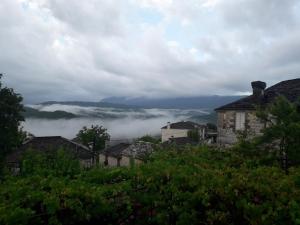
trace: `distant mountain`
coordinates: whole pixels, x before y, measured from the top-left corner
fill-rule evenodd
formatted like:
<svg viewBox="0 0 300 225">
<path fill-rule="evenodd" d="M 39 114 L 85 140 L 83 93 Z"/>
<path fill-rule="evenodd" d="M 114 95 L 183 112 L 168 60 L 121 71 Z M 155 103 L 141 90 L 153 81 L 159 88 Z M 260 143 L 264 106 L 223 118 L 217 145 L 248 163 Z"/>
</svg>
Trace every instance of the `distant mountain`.
<svg viewBox="0 0 300 225">
<path fill-rule="evenodd" d="M 112 108 L 129 108 L 138 107 L 133 105 L 129 106 L 125 104 L 109 102 L 102 101 L 100 102 L 94 102 L 76 101 L 49 101 L 45 102 L 39 103 L 39 105 L 50 105 L 57 104 L 66 105 L 70 105 L 86 107 L 95 107 Z"/>
<path fill-rule="evenodd" d="M 239 99 L 244 96 L 219 96 L 215 95 L 213 96 L 209 96 L 189 97 L 167 98 L 158 99 L 142 98 L 136 98 L 116 97 L 104 98 L 101 102 L 108 104 L 108 103 L 113 104 L 119 104 L 123 105 L 140 107 L 145 108 L 152 108 L 173 109 L 171 108 L 178 109 L 190 109 L 192 108 L 197 109 L 204 108 L 209 109 L 213 109 Z"/>
<path fill-rule="evenodd" d="M 67 112 L 59 110 L 52 112 L 44 111 L 40 111 L 36 109 L 29 107 L 25 106 L 27 107 L 24 107 L 25 111 L 23 112 L 23 116 L 26 118 L 30 118 L 47 119 L 70 119 L 78 117 L 78 116 L 72 113 Z"/>
</svg>

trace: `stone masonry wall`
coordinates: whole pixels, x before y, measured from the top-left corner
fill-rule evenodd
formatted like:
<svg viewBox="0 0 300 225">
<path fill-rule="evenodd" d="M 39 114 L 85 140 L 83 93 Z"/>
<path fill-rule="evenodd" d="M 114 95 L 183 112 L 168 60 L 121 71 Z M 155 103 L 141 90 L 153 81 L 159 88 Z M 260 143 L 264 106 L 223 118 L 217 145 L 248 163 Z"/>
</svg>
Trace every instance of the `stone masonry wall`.
<svg viewBox="0 0 300 225">
<path fill-rule="evenodd" d="M 245 127 L 248 133 L 248 137 L 250 138 L 254 136 L 259 135 L 261 134 L 261 130 L 264 128 L 264 124 L 256 117 L 255 112 L 256 111 L 221 111 L 223 112 L 218 112 L 218 124 L 217 122 L 218 130 L 218 137 L 217 142 L 222 145 L 231 145 L 237 142 L 237 136 L 238 132 L 235 129 L 235 118 L 236 112 L 245 112 Z"/>
</svg>

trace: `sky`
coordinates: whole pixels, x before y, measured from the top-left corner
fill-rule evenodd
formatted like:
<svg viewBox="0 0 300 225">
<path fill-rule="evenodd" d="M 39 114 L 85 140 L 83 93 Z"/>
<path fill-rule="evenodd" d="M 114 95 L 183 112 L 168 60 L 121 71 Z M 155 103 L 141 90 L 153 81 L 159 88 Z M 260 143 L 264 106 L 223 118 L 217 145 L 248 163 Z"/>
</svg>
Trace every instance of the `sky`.
<svg viewBox="0 0 300 225">
<path fill-rule="evenodd" d="M 88 0 L 84 1 L 50 0 L 0 0 L 0 73 L 4 73 L 3 82 L 23 95 L 25 102 L 34 103 L 50 100 L 73 100 L 98 101 L 105 97 L 116 96 L 159 98 L 163 97 L 211 95 L 233 95 L 251 92 L 250 82 L 254 80 L 263 80 L 270 86 L 280 81 L 300 77 L 300 0 L 144 0 Z"/>
</svg>

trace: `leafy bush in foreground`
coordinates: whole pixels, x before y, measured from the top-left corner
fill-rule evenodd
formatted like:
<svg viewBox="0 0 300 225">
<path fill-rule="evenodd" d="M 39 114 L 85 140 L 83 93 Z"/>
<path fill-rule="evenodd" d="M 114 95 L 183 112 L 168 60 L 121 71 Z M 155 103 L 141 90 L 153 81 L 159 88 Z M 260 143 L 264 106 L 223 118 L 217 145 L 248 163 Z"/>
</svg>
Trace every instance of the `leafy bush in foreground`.
<svg viewBox="0 0 300 225">
<path fill-rule="evenodd" d="M 280 168 L 249 163 L 234 153 L 224 152 L 202 148 L 200 149 L 172 150 L 165 150 L 157 153 L 145 164 L 138 167 L 109 169 L 97 168 L 82 172 L 74 177 L 70 177 L 36 174 L 31 176 L 7 177 L 6 181 L 0 185 L 0 224 L 300 224 L 300 168 L 291 168 L 288 176 Z"/>
</svg>

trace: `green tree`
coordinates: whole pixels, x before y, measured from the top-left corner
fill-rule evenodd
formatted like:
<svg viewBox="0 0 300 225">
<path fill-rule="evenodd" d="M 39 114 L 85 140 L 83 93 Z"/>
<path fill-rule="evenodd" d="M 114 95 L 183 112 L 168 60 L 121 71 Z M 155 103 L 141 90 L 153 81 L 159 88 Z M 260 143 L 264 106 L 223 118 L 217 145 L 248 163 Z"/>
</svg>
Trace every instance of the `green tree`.
<svg viewBox="0 0 300 225">
<path fill-rule="evenodd" d="M 259 110 L 257 114 L 258 118 L 262 119 L 266 123 L 266 127 L 263 131 L 263 135 L 257 140 L 260 140 L 259 143 L 271 143 L 278 149 L 282 168 L 288 173 L 288 166 L 299 164 L 300 162 L 299 158 L 300 154 L 300 108 L 299 101 L 295 103 L 290 103 L 284 96 L 278 97 L 274 103 L 262 110 Z"/>
<path fill-rule="evenodd" d="M 217 131 L 217 126 L 213 123 L 207 123 L 206 125 L 208 130 L 215 131 Z"/>
<path fill-rule="evenodd" d="M 160 142 L 160 138 L 156 138 L 150 135 L 145 135 L 137 139 L 137 141 L 142 141 L 151 143 L 156 144 L 158 144 Z"/>
<path fill-rule="evenodd" d="M 15 93 L 13 89 L 7 87 L 3 87 L 1 82 L 2 74 L 0 74 L 0 168 L 2 168 L 4 159 L 9 152 L 10 152 L 21 143 L 22 139 L 22 133 L 19 128 L 20 126 L 20 122 L 25 120 L 22 115 L 23 110 L 22 99 L 21 95 Z"/>
<path fill-rule="evenodd" d="M 98 162 L 98 158 L 99 152 L 100 152 L 105 148 L 106 142 L 110 140 L 110 136 L 107 132 L 107 129 L 106 129 L 101 126 L 95 125 L 97 126 L 92 125 L 90 129 L 85 126 L 78 132 L 77 137 L 81 143 L 89 147 L 93 152 L 96 157 L 95 159 L 97 163 Z"/>
<path fill-rule="evenodd" d="M 193 141 L 198 142 L 200 141 L 200 137 L 199 130 L 197 129 L 192 129 L 194 130 L 189 130 L 188 133 L 188 137 L 192 139 Z"/>
</svg>

